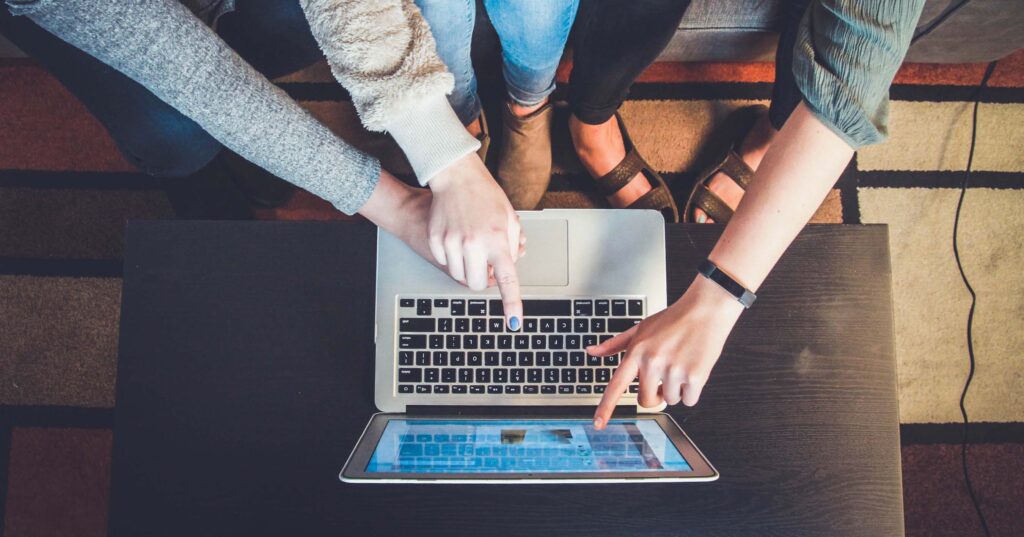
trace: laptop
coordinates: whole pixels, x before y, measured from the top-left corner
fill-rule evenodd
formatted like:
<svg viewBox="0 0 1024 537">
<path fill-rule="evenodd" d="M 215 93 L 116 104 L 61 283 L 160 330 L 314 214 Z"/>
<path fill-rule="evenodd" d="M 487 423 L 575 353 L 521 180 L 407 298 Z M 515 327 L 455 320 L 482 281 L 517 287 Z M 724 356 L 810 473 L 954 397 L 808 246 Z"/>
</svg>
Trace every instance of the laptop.
<svg viewBox="0 0 1024 537">
<path fill-rule="evenodd" d="M 508 331 L 496 288 L 475 292 L 450 279 L 392 235 L 379 230 L 377 250 L 375 400 L 377 409 L 339 475 L 341 481 L 372 483 L 597 483 L 639 481 L 712 481 L 719 474 L 674 420 L 660 409 L 639 408 L 635 381 L 622 396 L 614 418 L 600 432 L 591 425 L 592 414 L 623 355 L 589 357 L 584 348 L 606 340 L 666 306 L 665 229 L 663 217 L 654 210 L 550 210 L 520 212 L 521 225 L 529 240 L 527 253 L 517 263 L 524 309 L 521 331 Z"/>
</svg>

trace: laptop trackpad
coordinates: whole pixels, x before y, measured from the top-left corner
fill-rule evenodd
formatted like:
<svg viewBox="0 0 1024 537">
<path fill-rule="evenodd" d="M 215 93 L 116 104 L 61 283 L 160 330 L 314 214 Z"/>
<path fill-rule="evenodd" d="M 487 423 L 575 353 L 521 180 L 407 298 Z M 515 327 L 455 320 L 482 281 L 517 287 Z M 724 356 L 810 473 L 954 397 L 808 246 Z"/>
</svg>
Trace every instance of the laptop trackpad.
<svg viewBox="0 0 1024 537">
<path fill-rule="evenodd" d="M 518 275 L 522 286 L 568 286 L 568 221 L 563 219 L 522 219 L 521 223 L 523 231 L 527 238 L 526 255 L 517 262 Z"/>
</svg>

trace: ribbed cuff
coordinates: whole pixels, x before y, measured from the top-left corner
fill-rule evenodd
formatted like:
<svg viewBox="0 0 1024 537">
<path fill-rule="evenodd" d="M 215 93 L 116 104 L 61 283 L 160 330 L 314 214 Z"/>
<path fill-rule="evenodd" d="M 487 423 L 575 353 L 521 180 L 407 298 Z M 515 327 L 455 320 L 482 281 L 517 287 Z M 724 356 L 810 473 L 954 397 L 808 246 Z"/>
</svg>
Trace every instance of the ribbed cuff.
<svg viewBox="0 0 1024 537">
<path fill-rule="evenodd" d="M 420 184 L 425 187 L 432 177 L 458 159 L 480 148 L 480 142 L 469 134 L 456 115 L 444 95 L 428 97 L 417 107 L 402 114 L 397 114 L 385 130 L 394 138 L 407 157 Z"/>
</svg>

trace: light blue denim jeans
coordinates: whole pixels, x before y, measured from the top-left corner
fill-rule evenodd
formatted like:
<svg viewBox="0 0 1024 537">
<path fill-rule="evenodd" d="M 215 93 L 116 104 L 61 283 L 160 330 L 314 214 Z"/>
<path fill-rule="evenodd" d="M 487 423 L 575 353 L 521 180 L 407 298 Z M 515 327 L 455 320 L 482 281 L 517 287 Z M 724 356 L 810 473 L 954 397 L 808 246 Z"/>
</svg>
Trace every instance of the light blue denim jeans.
<svg viewBox="0 0 1024 537">
<path fill-rule="evenodd" d="M 518 105 L 531 106 L 540 103 L 555 89 L 555 73 L 576 14 L 579 0 L 483 0 L 486 11 L 498 35 L 502 49 L 504 79 L 510 100 Z M 414 0 L 431 28 L 436 42 L 438 55 L 454 75 L 456 86 L 448 99 L 463 124 L 470 124 L 479 116 L 481 107 L 477 91 L 477 81 L 472 65 L 470 52 L 477 5 L 474 0 Z"/>
</svg>

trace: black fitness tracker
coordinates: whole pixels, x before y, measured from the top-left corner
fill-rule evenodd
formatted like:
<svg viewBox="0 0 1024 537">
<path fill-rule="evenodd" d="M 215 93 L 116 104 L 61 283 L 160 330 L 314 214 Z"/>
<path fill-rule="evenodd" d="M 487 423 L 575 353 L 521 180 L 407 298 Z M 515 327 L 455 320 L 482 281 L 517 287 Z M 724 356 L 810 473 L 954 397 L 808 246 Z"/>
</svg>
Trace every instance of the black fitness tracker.
<svg viewBox="0 0 1024 537">
<path fill-rule="evenodd" d="M 723 271 L 710 260 L 706 259 L 698 265 L 698 272 L 705 277 L 714 282 L 731 294 L 746 308 L 750 308 L 756 299 L 756 295 L 752 292 L 744 287 Z"/>
</svg>

